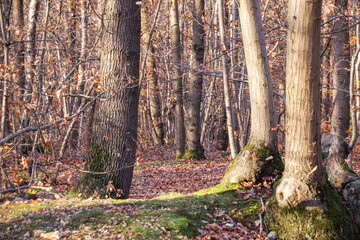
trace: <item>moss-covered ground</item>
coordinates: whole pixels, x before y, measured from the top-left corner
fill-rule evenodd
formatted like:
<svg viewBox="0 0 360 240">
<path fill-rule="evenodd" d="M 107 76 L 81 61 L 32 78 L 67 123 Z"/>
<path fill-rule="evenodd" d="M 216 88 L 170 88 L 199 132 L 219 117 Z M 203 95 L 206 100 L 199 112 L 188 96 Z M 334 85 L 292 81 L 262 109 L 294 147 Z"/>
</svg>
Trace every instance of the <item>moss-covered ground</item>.
<svg viewBox="0 0 360 240">
<path fill-rule="evenodd" d="M 58 200 L 52 200 L 40 201 L 32 200 L 22 204 L 1 204 L 0 209 L 0 239 L 19 239 L 28 238 L 37 239 L 47 233 L 56 233 L 64 239 L 85 239 L 89 237 L 100 239 L 186 239 L 200 235 L 199 229 L 206 225 L 217 223 L 221 225 L 227 222 L 230 227 L 242 226 L 246 228 L 253 226 L 261 211 L 261 202 L 251 194 L 247 197 L 240 197 L 239 192 L 246 194 L 248 190 L 236 185 L 225 187 L 221 185 L 190 194 L 182 194 L 171 192 L 149 200 L 135 200 L 89 199 L 69 198 Z"/>
</svg>

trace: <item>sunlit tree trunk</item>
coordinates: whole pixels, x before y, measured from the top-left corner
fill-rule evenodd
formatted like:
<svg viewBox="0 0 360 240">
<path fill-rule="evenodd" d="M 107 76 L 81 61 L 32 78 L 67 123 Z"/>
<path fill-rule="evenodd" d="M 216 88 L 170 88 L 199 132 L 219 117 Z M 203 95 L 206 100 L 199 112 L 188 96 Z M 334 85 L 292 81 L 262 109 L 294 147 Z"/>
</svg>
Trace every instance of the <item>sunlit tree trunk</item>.
<svg viewBox="0 0 360 240">
<path fill-rule="evenodd" d="M 33 91 L 33 80 L 34 72 L 33 74 L 34 65 L 35 53 L 36 55 L 35 46 L 36 44 L 35 39 L 38 11 L 40 3 L 40 1 L 36 0 L 31 0 L 30 3 L 29 7 L 28 22 L 28 26 L 26 34 L 25 55 L 25 94 L 24 92 L 25 101 L 30 102 L 31 100 L 31 95 Z"/>
<path fill-rule="evenodd" d="M 264 35 L 262 31 L 262 25 L 260 4 L 260 0 L 243 0 L 239 2 L 240 6 L 240 19 L 248 74 L 251 110 L 251 132 L 249 142 L 242 152 L 238 154 L 224 177 L 223 182 L 236 183 L 242 181 L 252 181 L 261 180 L 261 177 L 270 176 L 277 170 L 281 170 L 281 162 L 277 153 L 277 138 L 276 133 L 273 129 L 275 125 L 272 94 L 272 88 L 269 64 L 266 52 L 266 45 Z M 266 159 L 272 155 L 272 160 Z"/>
<path fill-rule="evenodd" d="M 179 19 L 178 0 L 170 0 L 170 38 L 171 51 L 174 63 L 173 68 L 174 90 L 176 99 L 175 114 L 175 133 L 176 157 L 183 157 L 185 150 L 185 131 L 184 120 L 183 97 L 182 71 L 180 65 L 181 63 L 181 51 L 180 38 Z"/>
<path fill-rule="evenodd" d="M 99 172 L 104 172 L 101 174 L 87 173 L 82 174 L 74 190 L 75 192 L 79 192 L 86 196 L 92 196 L 95 192 L 101 196 L 124 197 L 129 197 L 130 189 L 135 161 L 135 155 L 137 140 L 138 96 L 139 59 L 140 53 L 140 10 L 135 1 L 129 0 L 106 0 L 105 10 L 103 15 L 105 32 L 103 33 L 101 47 L 101 80 L 103 91 L 101 95 L 101 100 L 97 102 L 95 116 L 93 135 L 88 148 L 88 158 L 86 164 L 86 169 L 90 171 Z"/>
<path fill-rule="evenodd" d="M 218 12 L 219 25 L 221 46 L 221 53 L 223 54 L 222 59 L 223 76 L 224 94 L 224 99 L 226 111 L 226 117 L 228 134 L 230 151 L 232 159 L 234 159 L 237 153 L 237 149 L 235 141 L 234 132 L 231 101 L 231 91 L 229 83 L 229 69 L 228 62 L 227 47 L 227 43 L 225 35 L 224 12 L 224 4 L 222 0 L 217 0 Z"/>
<path fill-rule="evenodd" d="M 355 228 L 351 216 L 331 186 L 327 184 L 327 176 L 321 156 L 320 127 L 320 37 L 321 12 L 321 1 L 289 0 L 287 46 L 286 87 L 287 104 L 286 115 L 285 172 L 276 190 L 276 199 L 277 203 L 269 207 L 270 211 L 269 215 L 274 217 L 280 238 L 291 239 L 316 239 L 320 236 L 324 239 L 356 239 Z M 291 223 L 293 218 L 297 218 L 296 223 Z M 300 214 L 307 217 L 296 217 Z"/>
</svg>

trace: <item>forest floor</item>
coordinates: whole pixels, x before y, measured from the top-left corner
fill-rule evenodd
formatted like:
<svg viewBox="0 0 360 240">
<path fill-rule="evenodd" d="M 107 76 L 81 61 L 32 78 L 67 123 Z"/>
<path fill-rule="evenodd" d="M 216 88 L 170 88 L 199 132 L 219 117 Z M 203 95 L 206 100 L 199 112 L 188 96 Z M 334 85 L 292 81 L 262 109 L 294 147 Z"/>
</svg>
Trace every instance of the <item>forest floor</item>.
<svg viewBox="0 0 360 240">
<path fill-rule="evenodd" d="M 37 183 L 42 189 L 30 189 L 21 195 L 13 193 L 3 198 L 0 207 L 0 239 L 177 239 L 266 239 L 267 229 L 263 221 L 263 213 L 266 208 L 266 200 L 271 198 L 272 188 L 268 181 L 258 185 L 246 184 L 225 188 L 218 185 L 231 161 L 224 152 L 206 152 L 206 160 L 174 160 L 171 151 L 158 149 L 139 151 L 135 168 L 130 200 L 99 199 L 93 198 L 86 199 L 67 197 L 66 193 L 73 187 L 80 174 L 75 168 L 84 166 L 69 156 L 64 159 L 64 163 L 74 168 L 62 170 L 55 187 L 49 184 L 47 173 L 43 171 L 42 178 Z M 14 179 L 13 184 L 20 183 L 21 169 Z M 360 162 L 356 160 L 354 164 L 354 171 L 359 172 Z M 355 159 L 359 159 L 359 152 L 357 148 L 354 155 Z"/>
</svg>

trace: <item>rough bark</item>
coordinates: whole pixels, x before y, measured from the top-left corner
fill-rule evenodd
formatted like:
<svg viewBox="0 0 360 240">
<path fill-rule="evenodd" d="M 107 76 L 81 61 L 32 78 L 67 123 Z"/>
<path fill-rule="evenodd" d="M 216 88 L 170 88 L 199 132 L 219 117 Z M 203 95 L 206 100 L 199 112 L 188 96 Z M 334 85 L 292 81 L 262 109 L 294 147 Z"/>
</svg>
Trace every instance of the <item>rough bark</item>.
<svg viewBox="0 0 360 240">
<path fill-rule="evenodd" d="M 103 89 L 102 100 L 97 102 L 94 123 L 93 135 L 88 148 L 88 158 L 86 164 L 86 169 L 95 172 L 102 172 L 102 174 L 84 173 L 79 180 L 74 190 L 83 194 L 83 196 L 90 196 L 94 194 L 98 194 L 102 196 L 106 195 L 114 197 L 129 197 L 135 159 L 136 144 L 137 138 L 138 98 L 139 57 L 140 53 L 140 9 L 133 0 L 108 0 L 105 5 L 104 18 L 103 24 L 105 29 L 102 39 L 101 48 L 101 80 Z"/>
<path fill-rule="evenodd" d="M 251 132 L 249 141 L 247 145 L 235 159 L 223 178 L 223 182 L 236 183 L 242 181 L 255 181 L 259 180 L 263 177 L 274 174 L 277 170 L 281 170 L 281 164 L 277 150 L 277 140 L 276 131 L 273 130 L 275 123 L 273 105 L 271 80 L 269 64 L 266 52 L 266 45 L 262 27 L 260 1 L 256 0 L 245 0 L 239 2 L 241 28 L 243 33 L 242 37 L 244 45 L 245 55 L 248 73 L 251 110 Z M 272 154 L 268 156 L 264 155 L 266 153 Z"/>
<path fill-rule="evenodd" d="M 190 62 L 192 70 L 190 73 L 189 82 L 189 88 L 187 100 L 186 147 L 186 153 L 184 157 L 199 159 L 204 158 L 204 150 L 201 144 L 200 137 L 201 139 L 200 128 L 200 118 L 202 94 L 202 84 L 203 80 L 201 72 L 204 56 L 204 33 L 205 35 L 204 26 L 204 0 L 195 0 L 193 8 L 193 20 L 192 25 L 193 33 L 191 53 L 191 60 Z"/>
<path fill-rule="evenodd" d="M 321 11 L 321 1 L 293 0 L 289 2 L 287 43 L 286 92 L 287 99 L 286 118 L 287 133 L 285 143 L 285 170 L 282 178 L 276 189 L 276 199 L 268 207 L 268 218 L 273 219 L 275 223 L 269 223 L 270 227 L 277 229 L 281 239 L 357 239 L 358 233 L 350 214 L 335 191 L 327 182 L 327 174 L 321 156 L 320 129 L 320 37 Z"/>
<path fill-rule="evenodd" d="M 178 0 L 171 0 L 170 3 L 170 42 L 172 55 L 174 63 L 173 68 L 174 90 L 176 99 L 175 114 L 175 139 L 176 153 L 176 157 L 183 157 L 185 150 L 185 131 L 184 120 L 183 97 L 182 70 L 179 64 L 181 64 L 181 51 L 180 36 L 179 19 Z"/>
<path fill-rule="evenodd" d="M 160 94 L 158 82 L 158 77 L 156 72 L 155 49 L 151 39 L 150 38 L 149 50 L 148 48 L 149 53 L 146 59 L 146 70 L 148 79 L 149 93 L 149 100 L 148 98 L 150 112 L 150 116 L 153 127 L 153 139 L 155 146 L 160 146 L 164 144 L 164 139 L 163 122 L 161 113 Z M 148 15 L 149 14 L 146 6 L 143 6 L 141 12 L 142 38 L 146 43 L 150 37 L 150 29 L 148 23 L 149 22 Z"/>
</svg>

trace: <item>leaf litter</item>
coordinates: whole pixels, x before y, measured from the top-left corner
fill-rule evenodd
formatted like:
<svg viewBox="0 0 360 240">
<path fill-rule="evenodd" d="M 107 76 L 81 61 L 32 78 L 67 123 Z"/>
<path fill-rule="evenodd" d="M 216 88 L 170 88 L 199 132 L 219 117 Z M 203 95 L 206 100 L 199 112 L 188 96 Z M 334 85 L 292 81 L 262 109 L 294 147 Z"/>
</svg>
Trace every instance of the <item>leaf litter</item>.
<svg viewBox="0 0 360 240">
<path fill-rule="evenodd" d="M 224 152 L 206 152 L 206 160 L 175 160 L 170 151 L 155 149 L 138 152 L 135 168 L 130 200 L 101 199 L 93 198 L 85 199 L 64 197 L 66 192 L 73 187 L 80 174 L 72 170 L 66 170 L 60 173 L 57 184 L 52 186 L 45 180 L 41 183 L 42 187 L 52 187 L 52 191 L 45 191 L 37 190 L 31 193 L 36 196 L 33 200 L 26 197 L 9 194 L 0 207 L 0 239 L 265 239 L 266 229 L 259 216 L 263 211 L 264 206 L 261 202 L 270 197 L 271 187 L 268 183 L 271 179 L 261 184 L 257 185 L 246 183 L 228 190 L 216 189 L 231 161 L 228 157 L 223 158 Z M 67 158 L 68 163 L 74 163 L 73 159 Z M 76 167 L 83 167 L 78 162 Z"/>
</svg>

